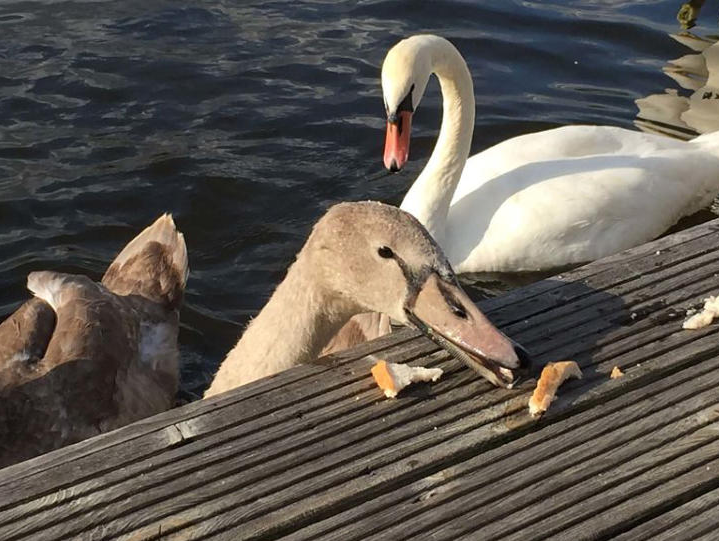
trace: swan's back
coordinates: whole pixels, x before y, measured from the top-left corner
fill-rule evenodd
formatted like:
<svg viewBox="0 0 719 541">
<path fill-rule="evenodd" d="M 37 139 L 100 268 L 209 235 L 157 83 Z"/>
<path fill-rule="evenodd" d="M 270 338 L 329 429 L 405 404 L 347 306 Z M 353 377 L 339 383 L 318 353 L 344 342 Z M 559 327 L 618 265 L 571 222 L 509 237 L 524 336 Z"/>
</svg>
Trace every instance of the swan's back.
<svg viewBox="0 0 719 541">
<path fill-rule="evenodd" d="M 472 156 L 467 160 L 462 176 L 453 196 L 452 203 L 460 199 L 485 181 L 507 173 L 520 166 L 533 163 L 598 156 L 632 155 L 639 156 L 667 150 L 686 150 L 686 142 L 663 136 L 608 126 L 572 125 L 518 136 L 508 139 Z"/>
<path fill-rule="evenodd" d="M 163 217 L 131 242 L 108 269 L 106 284 L 98 284 L 86 277 L 52 272 L 34 272 L 28 276 L 28 288 L 36 295 L 0 325 L 0 466 L 10 464 L 117 427 L 172 407 L 179 382 L 177 341 L 178 313 L 187 274 L 186 250 L 182 236 L 175 231 L 171 218 Z M 172 236 L 157 235 L 170 226 L 174 232 Z"/>
<path fill-rule="evenodd" d="M 689 142 L 612 127 L 570 126 L 508 140 L 470 158 L 453 197 L 447 224 L 448 252 L 458 271 L 512 271 L 545 269 L 590 261 L 648 241 L 660 235 L 682 218 L 710 205 L 719 190 L 719 156 L 715 149 L 719 136 L 714 134 Z"/>
</svg>

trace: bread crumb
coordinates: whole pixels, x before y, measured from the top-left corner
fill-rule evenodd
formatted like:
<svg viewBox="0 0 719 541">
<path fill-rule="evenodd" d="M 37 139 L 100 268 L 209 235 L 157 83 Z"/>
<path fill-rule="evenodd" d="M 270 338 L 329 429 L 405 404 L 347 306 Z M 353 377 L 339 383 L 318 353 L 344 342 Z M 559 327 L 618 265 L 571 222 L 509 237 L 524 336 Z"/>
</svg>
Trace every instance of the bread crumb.
<svg viewBox="0 0 719 541">
<path fill-rule="evenodd" d="M 575 361 L 563 361 L 555 363 L 548 363 L 543 369 L 539 380 L 532 396 L 529 401 L 529 412 L 532 417 L 536 417 L 540 415 L 548 409 L 551 402 L 554 398 L 558 387 L 567 379 L 571 377 L 581 379 L 582 375 L 581 370 Z"/>
<path fill-rule="evenodd" d="M 439 368 L 434 368 L 414 367 L 406 364 L 390 363 L 380 359 L 372 368 L 371 372 L 378 386 L 383 390 L 385 395 L 390 398 L 394 398 L 404 388 L 410 384 L 416 382 L 436 382 L 444 372 Z"/>
<path fill-rule="evenodd" d="M 620 378 L 625 375 L 624 374 L 621 369 L 617 366 L 614 366 L 611 372 L 610 377 L 612 379 L 616 379 Z"/>
<path fill-rule="evenodd" d="M 704 300 L 704 305 L 701 312 L 697 312 L 693 309 L 687 310 L 688 319 L 683 322 L 682 327 L 683 329 L 696 330 L 708 326 L 719 314 L 719 297 L 711 296 Z"/>
<path fill-rule="evenodd" d="M 702 328 L 707 326 L 712 323 L 714 318 L 714 314 L 709 311 L 702 310 L 704 311 L 695 314 L 690 317 L 683 322 L 682 327 L 684 329 L 690 330 L 694 330 Z"/>
</svg>

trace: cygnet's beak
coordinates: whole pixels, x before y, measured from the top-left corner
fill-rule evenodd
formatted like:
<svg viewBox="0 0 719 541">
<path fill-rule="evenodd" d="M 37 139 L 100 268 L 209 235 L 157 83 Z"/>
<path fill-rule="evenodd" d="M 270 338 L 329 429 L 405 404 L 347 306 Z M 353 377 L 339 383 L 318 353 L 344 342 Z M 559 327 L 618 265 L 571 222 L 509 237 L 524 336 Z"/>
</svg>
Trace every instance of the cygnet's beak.
<svg viewBox="0 0 719 541">
<path fill-rule="evenodd" d="M 392 172 L 400 171 L 408 161 L 409 153 L 412 112 L 404 110 L 388 116 L 385 148 L 384 151 L 384 164 L 386 168 Z"/>
<path fill-rule="evenodd" d="M 431 273 L 422 286 L 411 307 L 406 307 L 408 318 L 421 331 L 443 348 L 494 384 L 506 388 L 512 388 L 519 378 L 528 371 L 531 364 L 528 353 L 508 338 L 491 323 L 458 285 L 443 280 L 435 273 Z"/>
</svg>

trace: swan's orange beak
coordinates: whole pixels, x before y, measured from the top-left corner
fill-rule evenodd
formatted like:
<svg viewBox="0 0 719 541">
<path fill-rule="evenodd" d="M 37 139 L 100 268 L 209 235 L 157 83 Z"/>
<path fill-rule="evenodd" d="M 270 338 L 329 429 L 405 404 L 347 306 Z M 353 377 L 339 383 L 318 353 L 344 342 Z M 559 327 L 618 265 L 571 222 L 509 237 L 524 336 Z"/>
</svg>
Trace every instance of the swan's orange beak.
<svg viewBox="0 0 719 541">
<path fill-rule="evenodd" d="M 384 152 L 384 163 L 386 168 L 392 172 L 396 172 L 403 168 L 408 159 L 409 152 L 412 112 L 408 111 L 401 111 L 395 115 L 388 117 L 385 147 Z"/>
</svg>

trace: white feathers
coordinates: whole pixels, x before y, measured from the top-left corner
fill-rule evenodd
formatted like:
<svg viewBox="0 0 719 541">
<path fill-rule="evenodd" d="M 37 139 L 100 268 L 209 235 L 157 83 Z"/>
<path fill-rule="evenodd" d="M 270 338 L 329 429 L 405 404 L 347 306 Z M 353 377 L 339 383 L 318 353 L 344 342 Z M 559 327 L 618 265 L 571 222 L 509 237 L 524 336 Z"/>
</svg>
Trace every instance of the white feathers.
<svg viewBox="0 0 719 541">
<path fill-rule="evenodd" d="M 62 304 L 63 301 L 62 290 L 66 283 L 66 275 L 62 275 L 51 271 L 37 271 L 29 274 L 27 280 L 27 287 L 34 295 L 48 303 L 56 313 Z"/>
</svg>

